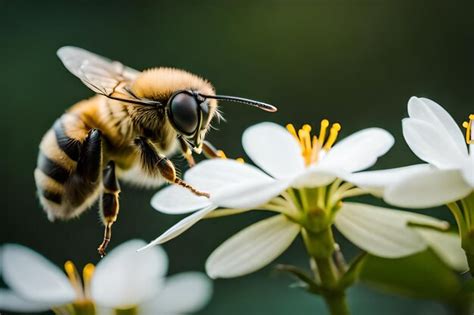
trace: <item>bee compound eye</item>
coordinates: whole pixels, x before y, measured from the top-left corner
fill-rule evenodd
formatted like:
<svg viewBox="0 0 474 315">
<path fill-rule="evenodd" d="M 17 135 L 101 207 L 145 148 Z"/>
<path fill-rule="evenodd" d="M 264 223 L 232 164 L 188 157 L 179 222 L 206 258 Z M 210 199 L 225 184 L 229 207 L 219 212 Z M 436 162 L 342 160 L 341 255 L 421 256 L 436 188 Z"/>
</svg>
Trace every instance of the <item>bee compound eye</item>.
<svg viewBox="0 0 474 315">
<path fill-rule="evenodd" d="M 203 125 L 207 125 L 209 122 L 210 114 L 209 105 L 207 101 L 200 103 L 200 107 L 202 115 Z"/>
<path fill-rule="evenodd" d="M 183 92 L 177 94 L 171 99 L 170 104 L 170 108 L 171 118 L 176 128 L 181 132 L 187 135 L 191 135 L 195 132 L 198 127 L 199 119 L 199 106 L 195 97 L 187 93 Z"/>
</svg>

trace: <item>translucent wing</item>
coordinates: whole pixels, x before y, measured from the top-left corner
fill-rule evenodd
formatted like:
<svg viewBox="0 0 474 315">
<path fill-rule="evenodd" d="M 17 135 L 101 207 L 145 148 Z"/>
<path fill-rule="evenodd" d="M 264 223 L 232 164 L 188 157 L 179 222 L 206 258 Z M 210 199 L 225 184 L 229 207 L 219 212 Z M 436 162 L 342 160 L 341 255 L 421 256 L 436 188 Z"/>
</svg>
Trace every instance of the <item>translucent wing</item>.
<svg viewBox="0 0 474 315">
<path fill-rule="evenodd" d="M 138 99 L 129 92 L 128 88 L 128 84 L 136 78 L 140 72 L 131 68 L 124 66 L 121 62 L 111 60 L 77 47 L 66 46 L 61 48 L 57 52 L 58 56 L 68 70 L 82 81 L 87 86 L 96 93 L 115 99 L 133 103 L 137 103 L 147 105 L 155 105 L 160 102 L 143 99 Z"/>
</svg>

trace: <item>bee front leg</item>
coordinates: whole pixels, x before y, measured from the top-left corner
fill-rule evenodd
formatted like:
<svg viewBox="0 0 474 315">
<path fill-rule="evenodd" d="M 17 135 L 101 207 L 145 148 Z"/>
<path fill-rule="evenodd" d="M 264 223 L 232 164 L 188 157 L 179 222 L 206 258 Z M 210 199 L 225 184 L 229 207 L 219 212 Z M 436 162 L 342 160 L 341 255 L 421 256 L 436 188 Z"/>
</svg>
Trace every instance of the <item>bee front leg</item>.
<svg viewBox="0 0 474 315">
<path fill-rule="evenodd" d="M 184 139 L 180 136 L 178 139 L 181 147 L 181 151 L 183 155 L 187 161 L 189 167 L 193 167 L 196 164 L 192 154 L 192 151 L 189 146 L 185 139 Z"/>
<path fill-rule="evenodd" d="M 157 152 L 156 148 L 154 146 L 148 139 L 139 137 L 135 140 L 135 144 L 139 147 L 140 152 L 142 168 L 151 176 L 155 176 L 159 174 L 168 181 L 175 184 L 183 187 L 189 190 L 193 193 L 198 196 L 202 196 L 209 197 L 208 193 L 199 191 L 191 185 L 187 183 L 183 180 L 177 177 L 175 168 L 172 162 L 165 156 Z"/>
<path fill-rule="evenodd" d="M 115 170 L 115 164 L 113 161 L 109 161 L 103 171 L 103 191 L 100 200 L 99 206 L 101 219 L 105 227 L 103 240 L 97 249 L 102 258 L 105 254 L 105 250 L 111 239 L 112 227 L 113 224 L 117 219 L 119 211 L 119 199 L 120 187 Z"/>
</svg>

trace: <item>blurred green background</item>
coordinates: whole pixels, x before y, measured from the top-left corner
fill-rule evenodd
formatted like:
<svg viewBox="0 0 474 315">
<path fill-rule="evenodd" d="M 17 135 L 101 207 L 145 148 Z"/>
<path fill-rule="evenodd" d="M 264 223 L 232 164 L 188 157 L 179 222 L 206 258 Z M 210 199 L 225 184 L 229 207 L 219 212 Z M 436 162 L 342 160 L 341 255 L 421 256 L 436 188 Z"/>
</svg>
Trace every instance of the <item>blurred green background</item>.
<svg viewBox="0 0 474 315">
<path fill-rule="evenodd" d="M 2 201 L 0 241 L 20 243 L 33 248 L 60 265 L 68 258 L 80 265 L 98 261 L 96 249 L 103 233 L 95 207 L 75 221 L 50 223 L 36 201 L 33 177 L 39 141 L 44 133 L 64 110 L 77 101 L 90 96 L 91 92 L 66 70 L 54 54 L 62 45 L 75 45 L 120 61 L 136 69 L 158 66 L 171 66 L 185 69 L 209 79 L 221 93 L 258 99 L 277 105 L 280 111 L 273 115 L 235 104 L 223 104 L 222 109 L 227 120 L 209 135 L 209 140 L 232 156 L 243 156 L 239 137 L 246 127 L 263 120 L 294 124 L 310 123 L 317 126 L 323 117 L 343 124 L 342 137 L 365 127 L 376 126 L 385 128 L 396 136 L 397 144 L 376 166 L 380 168 L 404 165 L 418 162 L 401 137 L 401 120 L 406 114 L 406 102 L 411 95 L 430 97 L 440 103 L 461 123 L 474 109 L 474 6 L 471 1 L 273 1 L 265 0 L 243 1 L 106 1 L 96 2 L 12 1 L 0 0 L 2 132 Z M 244 278 L 216 281 L 214 298 L 202 314 L 326 314 L 322 300 L 288 287 L 291 281 L 287 276 L 275 274 L 270 267 Z M 235 232 L 259 218 L 259 214 L 250 214 L 202 222 L 180 237 L 164 246 L 171 259 L 170 273 L 188 270 L 203 270 L 205 260 L 212 250 Z M 152 239 L 181 218 L 157 213 L 148 203 L 155 191 L 135 189 L 124 185 L 121 196 L 121 213 L 114 229 L 112 247 L 130 238 Z M 349 292 L 349 302 L 354 314 L 445 314 L 446 310 L 438 303 L 386 295 L 359 284 Z M 307 266 L 302 245 L 299 241 L 277 261 Z M 358 251 L 337 235 L 349 258 Z M 436 216 L 450 218 L 445 208 L 424 211 Z"/>
</svg>

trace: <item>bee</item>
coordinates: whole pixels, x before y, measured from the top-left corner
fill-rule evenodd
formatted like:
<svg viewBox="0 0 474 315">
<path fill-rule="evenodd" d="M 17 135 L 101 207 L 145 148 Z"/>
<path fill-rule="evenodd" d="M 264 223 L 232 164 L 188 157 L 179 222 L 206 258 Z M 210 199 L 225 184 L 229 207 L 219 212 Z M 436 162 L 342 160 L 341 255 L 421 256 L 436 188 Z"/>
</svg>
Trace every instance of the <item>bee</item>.
<svg viewBox="0 0 474 315">
<path fill-rule="evenodd" d="M 41 140 L 34 177 L 40 202 L 50 220 L 60 219 L 65 220 L 78 216 L 98 200 L 100 217 L 104 227 L 104 237 L 98 248 L 99 255 L 103 256 L 112 234 L 112 225 L 117 219 L 119 207 L 120 180 L 146 187 L 156 187 L 166 182 L 182 186 L 198 196 L 210 196 L 205 192 L 201 192 L 177 176 L 176 168 L 167 157 L 180 150 L 190 167 L 195 164 L 192 151 L 199 154 L 203 151 L 210 157 L 217 157 L 218 153 L 212 145 L 204 140 L 213 118 L 219 117 L 217 101 L 239 102 L 271 112 L 277 111 L 274 106 L 253 100 L 216 94 L 210 82 L 196 75 L 180 69 L 160 67 L 148 69 L 141 72 L 77 47 L 66 46 L 59 49 L 57 55 L 67 69 L 97 95 L 76 103 L 57 119 Z"/>
</svg>

